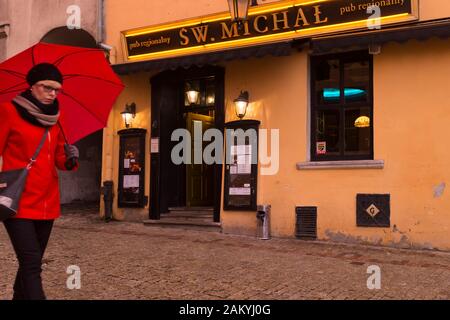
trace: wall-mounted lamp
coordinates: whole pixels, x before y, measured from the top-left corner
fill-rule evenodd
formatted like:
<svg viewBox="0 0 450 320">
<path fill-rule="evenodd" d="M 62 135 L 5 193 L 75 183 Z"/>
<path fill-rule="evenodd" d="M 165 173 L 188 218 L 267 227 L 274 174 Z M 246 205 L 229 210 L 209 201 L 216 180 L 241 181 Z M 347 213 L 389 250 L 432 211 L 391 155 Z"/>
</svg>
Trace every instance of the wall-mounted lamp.
<svg viewBox="0 0 450 320">
<path fill-rule="evenodd" d="M 132 121 L 135 117 L 136 113 L 136 105 L 133 101 L 131 104 L 126 104 L 125 109 L 121 114 L 123 118 L 126 128 L 128 128 L 131 126 L 132 122 Z"/>
<path fill-rule="evenodd" d="M 234 101 L 235 107 L 235 111 L 238 118 L 241 119 L 245 116 L 247 109 L 249 101 L 249 93 L 246 91 L 241 91 L 240 95 Z"/>
<path fill-rule="evenodd" d="M 375 44 L 371 43 L 369 46 L 369 54 L 373 55 L 377 55 L 381 53 L 382 48 L 380 44 Z"/>
<path fill-rule="evenodd" d="M 228 0 L 228 4 L 232 22 L 237 22 L 239 27 L 241 27 L 243 23 L 247 18 L 248 14 L 249 5 L 254 6 L 258 5 L 256 0 Z"/>
</svg>

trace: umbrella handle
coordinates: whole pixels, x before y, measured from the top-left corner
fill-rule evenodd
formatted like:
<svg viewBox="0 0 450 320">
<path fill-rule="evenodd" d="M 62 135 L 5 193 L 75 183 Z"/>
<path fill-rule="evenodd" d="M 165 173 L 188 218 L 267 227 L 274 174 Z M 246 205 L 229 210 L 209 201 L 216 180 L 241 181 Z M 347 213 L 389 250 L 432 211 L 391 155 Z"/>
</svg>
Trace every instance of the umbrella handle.
<svg viewBox="0 0 450 320">
<path fill-rule="evenodd" d="M 77 159 L 75 158 L 71 158 L 71 163 L 73 168 L 76 167 L 77 161 Z"/>
<path fill-rule="evenodd" d="M 66 144 L 70 144 L 69 143 L 66 137 L 63 129 L 59 121 L 57 121 L 57 122 L 59 126 L 64 139 Z M 77 159 L 76 158 L 72 158 L 70 159 L 71 161 L 72 167 L 75 167 L 77 163 Z"/>
<path fill-rule="evenodd" d="M 61 132 L 63 135 L 63 137 L 66 143 L 69 144 L 63 129 L 60 122 L 58 120 L 57 123 L 60 128 Z"/>
</svg>

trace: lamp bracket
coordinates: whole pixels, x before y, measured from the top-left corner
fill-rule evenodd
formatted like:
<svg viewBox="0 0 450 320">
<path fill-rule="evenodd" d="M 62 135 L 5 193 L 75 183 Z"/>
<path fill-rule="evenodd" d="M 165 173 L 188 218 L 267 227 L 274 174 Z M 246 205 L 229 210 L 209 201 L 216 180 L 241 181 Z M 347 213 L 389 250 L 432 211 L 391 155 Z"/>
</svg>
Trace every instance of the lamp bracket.
<svg viewBox="0 0 450 320">
<path fill-rule="evenodd" d="M 133 102 L 129 104 L 128 103 L 126 104 L 125 111 L 130 113 L 133 114 L 133 118 L 135 116 L 136 112 L 136 104 Z"/>
</svg>

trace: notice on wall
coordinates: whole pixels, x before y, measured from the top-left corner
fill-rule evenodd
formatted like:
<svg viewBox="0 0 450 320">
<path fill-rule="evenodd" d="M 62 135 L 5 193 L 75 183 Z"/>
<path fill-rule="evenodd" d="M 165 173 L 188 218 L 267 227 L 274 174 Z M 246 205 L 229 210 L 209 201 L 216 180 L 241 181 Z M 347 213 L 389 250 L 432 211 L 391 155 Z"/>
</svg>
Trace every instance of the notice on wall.
<svg viewBox="0 0 450 320">
<path fill-rule="evenodd" d="M 326 154 L 327 150 L 326 152 L 326 142 L 317 142 L 316 147 L 316 153 L 319 154 Z"/>
<path fill-rule="evenodd" d="M 250 174 L 252 165 L 251 164 L 251 155 L 240 155 L 237 160 L 238 162 L 237 167 L 238 174 Z"/>
<path fill-rule="evenodd" d="M 124 175 L 123 178 L 123 187 L 124 189 L 131 188 L 139 188 L 139 175 Z"/>
<path fill-rule="evenodd" d="M 231 146 L 231 155 L 243 155 L 248 154 L 246 155 L 251 155 L 252 146 L 250 145 L 240 145 L 234 146 L 235 145 Z"/>
<path fill-rule="evenodd" d="M 252 164 L 251 162 L 252 158 L 251 150 L 252 145 L 240 145 L 236 146 L 231 146 L 231 154 L 234 164 L 230 168 L 230 174 L 251 174 Z"/>
<path fill-rule="evenodd" d="M 124 159 L 124 169 L 129 169 L 130 167 L 130 159 Z"/>
<path fill-rule="evenodd" d="M 159 153 L 159 138 L 152 138 L 151 141 L 151 153 Z"/>
</svg>

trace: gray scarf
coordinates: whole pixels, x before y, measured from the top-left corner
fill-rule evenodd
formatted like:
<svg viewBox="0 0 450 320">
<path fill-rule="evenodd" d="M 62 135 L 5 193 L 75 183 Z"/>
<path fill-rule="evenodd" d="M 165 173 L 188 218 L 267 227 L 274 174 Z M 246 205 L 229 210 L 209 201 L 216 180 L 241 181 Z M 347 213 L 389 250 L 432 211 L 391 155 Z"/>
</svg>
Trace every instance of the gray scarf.
<svg viewBox="0 0 450 320">
<path fill-rule="evenodd" d="M 19 106 L 23 108 L 30 114 L 42 125 L 46 127 L 55 125 L 57 122 L 59 118 L 60 112 L 59 112 L 55 115 L 50 115 L 44 114 L 42 110 L 39 108 L 33 103 L 24 97 L 20 95 L 17 95 L 12 101 L 19 105 Z"/>
</svg>

